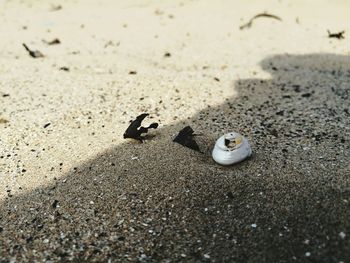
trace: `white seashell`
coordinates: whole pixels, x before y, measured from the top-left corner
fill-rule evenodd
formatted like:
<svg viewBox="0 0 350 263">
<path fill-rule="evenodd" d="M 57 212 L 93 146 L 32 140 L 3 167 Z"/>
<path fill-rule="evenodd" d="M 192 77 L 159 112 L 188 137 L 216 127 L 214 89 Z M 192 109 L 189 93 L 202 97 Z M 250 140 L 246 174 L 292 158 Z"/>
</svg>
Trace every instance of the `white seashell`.
<svg viewBox="0 0 350 263">
<path fill-rule="evenodd" d="M 250 146 L 248 140 L 241 135 L 235 132 L 231 132 L 221 136 L 216 142 L 212 154 L 213 159 L 218 163 L 222 165 L 231 165 L 242 161 L 251 155 L 252 151 Z"/>
</svg>

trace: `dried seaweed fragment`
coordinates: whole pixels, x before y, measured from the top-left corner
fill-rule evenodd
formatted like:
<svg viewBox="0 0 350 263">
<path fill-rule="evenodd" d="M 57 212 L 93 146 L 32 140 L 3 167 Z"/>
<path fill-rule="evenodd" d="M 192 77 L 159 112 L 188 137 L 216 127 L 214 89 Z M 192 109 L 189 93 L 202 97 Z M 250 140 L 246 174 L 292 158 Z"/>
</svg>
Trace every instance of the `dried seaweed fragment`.
<svg viewBox="0 0 350 263">
<path fill-rule="evenodd" d="M 61 44 L 61 41 L 57 38 L 54 39 L 50 41 L 43 40 L 43 42 L 47 44 L 48 45 L 56 45 Z"/>
<path fill-rule="evenodd" d="M 199 146 L 198 145 L 194 138 L 195 135 L 193 129 L 189 126 L 187 126 L 183 128 L 175 138 L 173 141 L 174 142 L 178 143 L 193 150 L 200 152 Z"/>
<path fill-rule="evenodd" d="M 28 52 L 31 57 L 36 58 L 41 58 L 45 56 L 41 53 L 41 52 L 37 50 L 33 50 L 29 49 L 29 47 L 24 43 L 22 44 L 24 47 Z"/>
<path fill-rule="evenodd" d="M 332 33 L 328 30 L 327 29 L 328 35 L 328 37 L 330 38 L 334 38 L 341 39 L 339 40 L 346 38 L 344 37 L 345 31 L 341 31 L 337 33 Z"/>
<path fill-rule="evenodd" d="M 142 127 L 142 121 L 150 114 L 145 113 L 140 115 L 134 120 L 133 120 L 125 132 L 124 131 L 123 137 L 124 139 L 129 138 L 135 139 L 141 141 L 142 143 L 144 139 L 141 135 L 148 132 L 149 129 L 155 129 L 158 127 L 158 123 L 153 123 L 147 127 Z"/>
<path fill-rule="evenodd" d="M 281 21 L 283 20 L 279 17 L 275 15 L 267 13 L 262 13 L 258 14 L 253 17 L 246 23 L 240 26 L 240 30 L 247 29 L 245 28 L 250 28 L 252 26 L 253 22 L 255 19 L 263 17 L 270 18 L 280 21 Z"/>
</svg>

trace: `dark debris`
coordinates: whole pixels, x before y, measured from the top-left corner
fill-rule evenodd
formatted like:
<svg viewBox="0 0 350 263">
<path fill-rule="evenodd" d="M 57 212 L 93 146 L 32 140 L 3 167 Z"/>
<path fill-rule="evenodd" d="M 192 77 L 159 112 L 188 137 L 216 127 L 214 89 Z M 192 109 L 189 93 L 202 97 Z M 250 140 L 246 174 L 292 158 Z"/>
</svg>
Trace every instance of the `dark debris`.
<svg viewBox="0 0 350 263">
<path fill-rule="evenodd" d="M 48 45 L 54 45 L 61 44 L 61 41 L 57 38 L 54 39 L 50 41 L 46 41 L 44 40 L 42 41 Z"/>
<path fill-rule="evenodd" d="M 141 135 L 148 132 L 149 129 L 155 129 L 158 127 L 158 123 L 153 123 L 147 127 L 142 127 L 142 121 L 150 114 L 145 113 L 140 115 L 134 120 L 133 120 L 125 132 L 124 132 L 123 137 L 124 139 L 129 138 L 131 138 L 143 142 L 144 138 Z"/>
<path fill-rule="evenodd" d="M 280 21 L 281 21 L 283 20 L 279 17 L 275 15 L 266 13 L 262 13 L 258 14 L 253 17 L 246 23 L 240 26 L 240 30 L 247 29 L 245 28 L 250 28 L 252 25 L 254 20 L 258 18 L 264 17 L 274 19 Z"/>
<path fill-rule="evenodd" d="M 4 124 L 9 122 L 7 119 L 1 118 L 0 119 L 0 124 Z"/>
<path fill-rule="evenodd" d="M 62 9 L 62 6 L 60 5 L 52 5 L 50 10 L 53 11 L 57 11 Z"/>
<path fill-rule="evenodd" d="M 200 152 L 199 146 L 198 145 L 194 138 L 195 135 L 193 129 L 189 126 L 187 126 L 183 128 L 175 138 L 173 141 L 174 142 L 178 143 L 193 150 Z"/>
<path fill-rule="evenodd" d="M 24 43 L 22 44 L 24 47 L 28 52 L 31 57 L 36 58 L 41 58 L 45 56 L 41 53 L 41 52 L 37 50 L 33 50 L 29 49 L 29 47 Z"/>
<path fill-rule="evenodd" d="M 336 38 L 340 40 L 346 38 L 344 37 L 345 31 L 341 31 L 337 33 L 332 33 L 328 30 L 327 29 L 328 35 L 328 37 L 331 38 Z"/>
<path fill-rule="evenodd" d="M 52 208 L 56 209 L 58 205 L 59 201 L 58 200 L 54 200 L 54 202 L 52 204 Z"/>
<path fill-rule="evenodd" d="M 70 71 L 69 67 L 60 67 L 59 70 L 69 72 Z"/>
</svg>

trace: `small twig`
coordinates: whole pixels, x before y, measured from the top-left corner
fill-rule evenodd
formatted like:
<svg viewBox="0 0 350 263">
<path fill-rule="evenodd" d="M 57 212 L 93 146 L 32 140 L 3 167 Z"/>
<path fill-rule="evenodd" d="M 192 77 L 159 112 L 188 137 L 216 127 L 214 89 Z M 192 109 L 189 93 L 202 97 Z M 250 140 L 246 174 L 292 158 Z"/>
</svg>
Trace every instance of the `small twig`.
<svg viewBox="0 0 350 263">
<path fill-rule="evenodd" d="M 247 23 L 240 26 L 240 30 L 247 29 L 245 28 L 250 28 L 252 25 L 254 20 L 258 18 L 263 17 L 275 19 L 281 21 L 283 20 L 279 17 L 275 15 L 266 13 L 261 13 L 259 14 L 258 14 L 251 18 Z"/>
<path fill-rule="evenodd" d="M 29 49 L 29 47 L 24 43 L 22 44 L 24 48 L 28 51 L 29 55 L 34 58 L 41 58 L 45 56 L 41 53 L 41 52 L 37 50 L 33 50 Z"/>
</svg>

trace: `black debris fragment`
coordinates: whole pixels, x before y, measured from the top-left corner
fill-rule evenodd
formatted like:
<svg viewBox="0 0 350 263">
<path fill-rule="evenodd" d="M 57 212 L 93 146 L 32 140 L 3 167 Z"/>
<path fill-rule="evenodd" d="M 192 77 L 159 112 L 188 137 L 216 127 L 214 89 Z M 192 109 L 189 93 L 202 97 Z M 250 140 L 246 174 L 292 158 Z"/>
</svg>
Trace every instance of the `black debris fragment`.
<svg viewBox="0 0 350 263">
<path fill-rule="evenodd" d="M 262 13 L 258 14 L 253 17 L 246 23 L 240 26 L 240 30 L 247 29 L 245 28 L 250 28 L 252 25 L 254 20 L 258 18 L 263 17 L 274 19 L 280 21 L 281 21 L 283 20 L 279 17 L 275 15 L 266 13 Z"/>
<path fill-rule="evenodd" d="M 135 71 L 129 71 L 129 74 L 132 75 L 136 75 L 138 73 Z"/>
<path fill-rule="evenodd" d="M 54 39 L 50 41 L 43 40 L 43 42 L 47 44 L 48 45 L 54 45 L 61 44 L 61 41 L 57 38 Z"/>
<path fill-rule="evenodd" d="M 171 53 L 167 52 L 164 54 L 164 57 L 171 57 Z"/>
<path fill-rule="evenodd" d="M 232 192 L 231 191 L 227 193 L 226 192 L 226 197 L 232 199 L 234 198 L 234 196 Z"/>
<path fill-rule="evenodd" d="M 34 51 L 29 49 L 27 45 L 24 43 L 22 44 L 24 47 L 28 52 L 31 57 L 36 58 L 41 58 L 45 56 L 40 52 L 41 51 L 35 50 Z"/>
<path fill-rule="evenodd" d="M 218 82 L 220 82 L 220 79 L 216 77 L 214 77 L 214 80 Z"/>
<path fill-rule="evenodd" d="M 178 143 L 193 150 L 200 152 L 199 146 L 198 145 L 194 138 L 195 135 L 193 129 L 189 126 L 187 126 L 183 128 L 175 138 L 173 141 Z"/>
<path fill-rule="evenodd" d="M 11 95 L 9 94 L 3 94 L 2 97 L 9 97 Z"/>
<path fill-rule="evenodd" d="M 327 29 L 328 35 L 328 37 L 330 38 L 334 38 L 341 39 L 339 40 L 346 38 L 344 37 L 345 31 L 341 31 L 337 33 L 332 33 L 328 30 Z"/>
<path fill-rule="evenodd" d="M 43 126 L 45 128 L 46 128 L 52 124 L 50 123 L 48 123 Z"/>
<path fill-rule="evenodd" d="M 313 95 L 310 93 L 305 93 L 301 95 L 302 97 L 307 98 Z"/>
<path fill-rule="evenodd" d="M 59 201 L 58 200 L 54 200 L 54 202 L 52 204 L 52 208 L 56 209 L 58 205 Z"/>
<path fill-rule="evenodd" d="M 158 127 L 158 123 L 153 123 L 147 127 L 143 127 L 141 126 L 142 122 L 149 114 L 145 113 L 140 115 L 135 119 L 137 120 L 133 120 L 127 129 L 124 133 L 123 137 L 124 139 L 129 138 L 135 139 L 140 141 L 143 142 L 144 138 L 144 137 L 140 136 L 144 133 L 147 133 L 149 129 L 155 129 Z"/>
<path fill-rule="evenodd" d="M 293 88 L 295 92 L 300 92 L 301 90 L 300 89 L 300 85 L 292 85 Z"/>
<path fill-rule="evenodd" d="M 283 116 L 284 114 L 284 110 L 279 110 L 281 111 L 276 112 L 276 115 Z"/>
<path fill-rule="evenodd" d="M 64 71 L 70 72 L 69 71 L 71 70 L 67 67 L 60 67 L 59 70 Z"/>
</svg>

